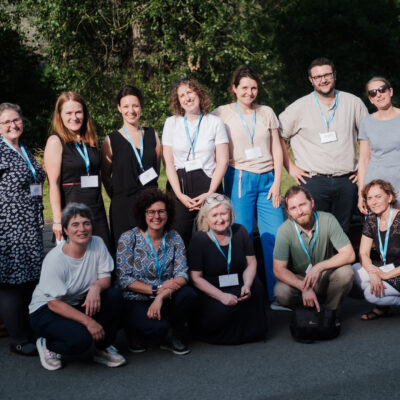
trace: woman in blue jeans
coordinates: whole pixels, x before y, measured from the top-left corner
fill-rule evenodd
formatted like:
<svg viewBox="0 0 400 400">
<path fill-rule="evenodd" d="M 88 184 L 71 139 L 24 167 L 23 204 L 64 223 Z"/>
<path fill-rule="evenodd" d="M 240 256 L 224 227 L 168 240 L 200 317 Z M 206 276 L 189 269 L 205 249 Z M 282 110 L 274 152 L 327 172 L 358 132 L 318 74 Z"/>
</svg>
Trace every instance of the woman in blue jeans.
<svg viewBox="0 0 400 400">
<path fill-rule="evenodd" d="M 231 199 L 236 217 L 235 222 L 245 226 L 251 237 L 253 232 L 255 215 L 257 219 L 257 223 L 263 251 L 269 300 L 273 302 L 273 288 L 276 281 L 272 269 L 272 257 L 277 229 L 284 220 L 282 209 L 280 205 L 281 197 L 280 190 L 283 160 L 281 147 L 278 134 L 279 122 L 271 107 L 257 104 L 256 99 L 261 81 L 255 72 L 249 67 L 243 66 L 236 69 L 233 75 L 231 85 L 231 94 L 235 102 L 218 108 L 213 112 L 224 121 L 229 137 L 229 167 L 225 176 L 225 192 Z"/>
</svg>

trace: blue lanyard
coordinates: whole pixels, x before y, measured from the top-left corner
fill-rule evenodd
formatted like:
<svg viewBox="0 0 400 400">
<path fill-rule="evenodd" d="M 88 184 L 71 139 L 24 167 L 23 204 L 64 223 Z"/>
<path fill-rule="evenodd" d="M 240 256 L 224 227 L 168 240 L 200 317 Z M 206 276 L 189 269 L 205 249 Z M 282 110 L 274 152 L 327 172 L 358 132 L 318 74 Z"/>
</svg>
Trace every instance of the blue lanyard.
<svg viewBox="0 0 400 400">
<path fill-rule="evenodd" d="M 83 153 L 82 151 L 77 143 L 75 143 L 75 146 L 78 152 L 84 160 L 86 169 L 88 176 L 90 173 L 90 160 L 88 154 L 87 148 L 84 142 L 82 140 Z"/>
<path fill-rule="evenodd" d="M 390 211 L 387 225 L 387 229 L 386 231 L 384 247 L 382 247 L 382 244 L 380 232 L 380 218 L 377 218 L 378 224 L 377 222 L 378 228 L 378 236 L 380 253 L 383 261 L 384 265 L 386 265 L 387 251 L 388 247 L 388 243 L 390 230 L 390 226 L 393 214 L 393 209 L 391 206 Z"/>
<path fill-rule="evenodd" d="M 149 235 L 147 231 L 145 232 L 147 240 L 147 241 L 151 250 L 156 264 L 156 268 L 158 273 L 158 281 L 161 283 L 162 274 L 165 268 L 166 264 L 166 245 L 165 232 L 164 235 L 163 234 L 161 245 L 163 253 L 163 260 L 161 268 L 160 265 L 158 258 L 157 253 L 155 250 Z M 147 267 L 146 265 L 146 270 L 148 271 Z"/>
<path fill-rule="evenodd" d="M 140 157 L 139 155 L 136 148 L 134 143 L 132 139 L 128 133 L 125 127 L 123 125 L 123 128 L 122 128 L 127 138 L 130 143 L 135 155 L 141 169 L 142 170 L 144 170 L 143 163 L 142 165 L 143 151 L 143 132 L 141 126 L 139 129 L 141 134 L 140 147 L 139 149 L 140 153 Z"/>
<path fill-rule="evenodd" d="M 329 129 L 329 124 L 332 120 L 333 119 L 337 108 L 338 102 L 338 92 L 339 91 L 335 90 L 335 102 L 333 107 L 333 111 L 329 118 L 327 119 L 324 113 L 321 108 L 318 98 L 315 91 L 313 93 L 315 101 L 317 104 L 323 119 L 326 125 L 327 129 Z"/>
<path fill-rule="evenodd" d="M 311 247 L 311 252 L 309 253 L 307 249 L 303 239 L 301 236 L 300 232 L 296 223 L 292 219 L 292 222 L 294 225 L 300 243 L 309 260 L 310 264 L 311 262 L 311 256 L 318 236 L 319 230 L 318 217 L 316 213 L 314 211 L 315 222 L 316 228 L 314 234 L 314 238 Z"/>
<path fill-rule="evenodd" d="M 212 230 L 210 229 L 209 231 L 210 235 L 212 238 L 219 251 L 227 261 L 227 269 L 228 275 L 230 272 L 231 259 L 232 247 L 232 235 L 230 230 L 229 228 L 230 235 L 228 251 L 228 257 L 227 257 L 221 248 Z"/>
<path fill-rule="evenodd" d="M 23 145 L 19 145 L 20 148 L 23 154 L 23 155 L 16 150 L 6 139 L 2 138 L 3 140 L 7 145 L 10 148 L 14 151 L 21 157 L 22 157 L 27 164 L 32 174 L 35 181 L 37 181 L 37 176 L 36 171 L 32 163 L 29 158 L 26 150 Z"/>
<path fill-rule="evenodd" d="M 256 112 L 254 111 L 252 119 L 252 132 L 251 134 L 248 126 L 245 120 L 243 115 L 240 110 L 237 103 L 235 103 L 235 106 L 238 113 L 246 131 L 249 137 L 251 143 L 253 146 L 254 137 L 255 133 L 256 121 Z"/>
<path fill-rule="evenodd" d="M 191 139 L 188 126 L 187 120 L 187 116 L 185 113 L 184 119 L 184 123 L 186 135 L 188 141 L 194 158 L 195 154 L 195 149 L 199 133 L 200 124 L 204 114 L 200 113 L 199 121 L 194 135 L 193 138 L 194 139 Z"/>
</svg>

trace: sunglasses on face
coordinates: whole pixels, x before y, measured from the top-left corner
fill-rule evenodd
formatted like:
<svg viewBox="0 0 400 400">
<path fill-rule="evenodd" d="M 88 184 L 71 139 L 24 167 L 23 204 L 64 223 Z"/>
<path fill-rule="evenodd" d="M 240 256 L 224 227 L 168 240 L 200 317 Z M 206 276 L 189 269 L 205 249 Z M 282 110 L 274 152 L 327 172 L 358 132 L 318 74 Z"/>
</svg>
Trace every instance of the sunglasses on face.
<svg viewBox="0 0 400 400">
<path fill-rule="evenodd" d="M 376 96 L 378 92 L 382 94 L 386 92 L 389 88 L 387 85 L 383 85 L 379 87 L 380 88 L 370 90 L 368 91 L 368 95 L 373 98 L 374 97 Z"/>
</svg>

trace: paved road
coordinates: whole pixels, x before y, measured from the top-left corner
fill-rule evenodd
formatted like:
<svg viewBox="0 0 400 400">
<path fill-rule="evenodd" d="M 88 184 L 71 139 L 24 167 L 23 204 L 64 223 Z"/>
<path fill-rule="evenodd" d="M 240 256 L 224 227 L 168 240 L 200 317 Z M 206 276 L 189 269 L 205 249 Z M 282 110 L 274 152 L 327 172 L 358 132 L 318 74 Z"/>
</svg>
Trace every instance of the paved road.
<svg viewBox="0 0 400 400">
<path fill-rule="evenodd" d="M 132 355 L 128 353 L 126 339 L 121 332 L 116 343 L 128 360 L 128 365 L 115 370 L 92 363 L 89 354 L 82 357 L 67 360 L 63 369 L 52 372 L 42 369 L 37 357 L 30 358 L 14 355 L 8 351 L 8 338 L 0 338 L 0 400 L 39 399 L 105 399 L 175 400 L 186 399 L 253 399 L 257 400 L 294 399 L 306 400 L 311 399 L 396 399 L 400 397 L 396 382 L 400 374 L 400 349 L 398 344 L 400 312 L 396 312 L 393 317 L 374 321 L 364 322 L 359 319 L 360 313 L 370 307 L 365 301 L 347 298 L 344 303 L 342 319 L 342 334 L 334 341 L 307 345 L 293 342 L 288 329 L 290 312 L 269 312 L 270 331 L 267 341 L 239 346 L 215 346 L 197 342 L 189 343 L 193 353 L 186 356 L 176 356 L 154 347 L 145 353 Z"/>
</svg>

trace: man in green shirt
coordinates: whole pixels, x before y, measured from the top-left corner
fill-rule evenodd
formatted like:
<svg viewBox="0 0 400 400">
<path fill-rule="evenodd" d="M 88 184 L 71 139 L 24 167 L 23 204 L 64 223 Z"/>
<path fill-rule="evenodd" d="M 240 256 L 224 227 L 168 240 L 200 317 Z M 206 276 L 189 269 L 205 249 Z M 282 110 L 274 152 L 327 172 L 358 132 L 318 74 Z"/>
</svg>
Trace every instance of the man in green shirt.
<svg viewBox="0 0 400 400">
<path fill-rule="evenodd" d="M 353 272 L 351 266 L 355 259 L 355 253 L 348 238 L 334 216 L 330 213 L 314 211 L 314 201 L 309 192 L 301 186 L 293 186 L 285 193 L 285 201 L 289 218 L 280 227 L 277 233 L 273 257 L 273 270 L 278 281 L 274 290 L 276 299 L 282 306 L 292 306 L 300 304 L 309 307 L 315 307 L 320 311 L 319 303 L 323 298 L 326 309 L 336 310 L 344 296 L 351 290 L 353 279 Z M 338 252 L 334 255 L 333 247 Z"/>
</svg>

